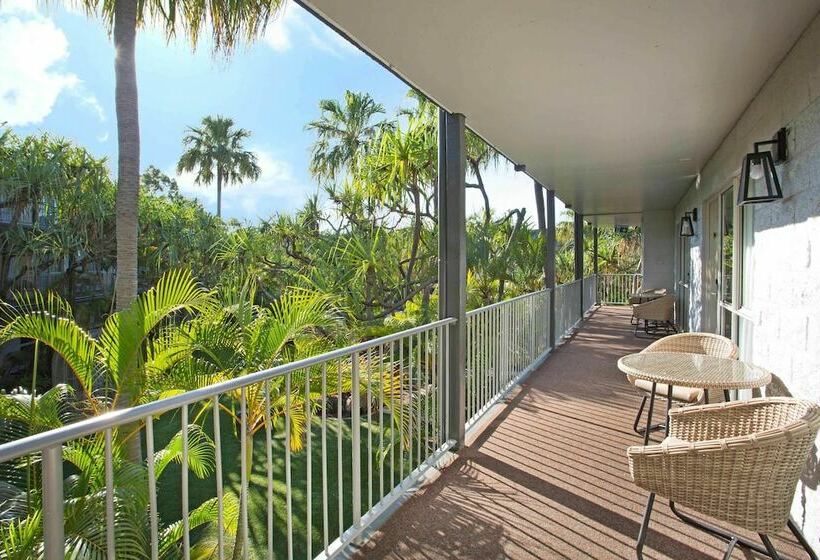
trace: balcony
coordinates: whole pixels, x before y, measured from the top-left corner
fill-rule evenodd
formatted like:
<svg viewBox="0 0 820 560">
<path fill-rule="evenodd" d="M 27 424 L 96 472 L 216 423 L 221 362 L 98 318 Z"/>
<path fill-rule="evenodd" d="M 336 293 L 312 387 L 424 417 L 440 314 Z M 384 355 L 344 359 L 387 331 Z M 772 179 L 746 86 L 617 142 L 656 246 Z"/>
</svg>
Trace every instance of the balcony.
<svg viewBox="0 0 820 560">
<path fill-rule="evenodd" d="M 619 356 L 641 350 L 650 341 L 633 335 L 629 307 L 596 306 L 597 278 L 593 276 L 554 289 L 532 293 L 469 312 L 466 318 L 466 349 L 462 399 L 453 400 L 458 380 L 448 369 L 451 318 L 125 410 L 115 411 L 0 446 L 0 463 L 26 465 L 29 457 L 42 465 L 45 550 L 59 558 L 78 547 L 77 503 L 96 511 L 96 544 L 112 559 L 128 541 L 129 515 L 145 528 L 146 557 L 160 558 L 175 550 L 185 558 L 208 545 L 214 557 L 231 557 L 238 546 L 242 557 L 323 558 L 355 555 L 364 558 L 631 558 L 647 494 L 631 483 L 624 449 L 641 441 L 631 428 L 639 397 L 614 366 Z M 695 533 L 661 506 L 651 526 L 646 553 L 649 558 L 711 558 L 722 555 L 724 542 Z M 136 422 L 141 424 L 147 458 L 145 466 L 146 505 L 133 512 L 125 500 L 134 481 L 125 465 L 117 435 Z M 79 444 L 98 445 L 105 451 L 98 491 L 78 501 L 73 474 Z M 180 466 L 170 476 L 155 452 L 159 442 L 181 428 L 187 435 L 175 459 Z M 203 442 L 213 442 L 215 473 L 202 481 L 192 460 L 195 452 L 201 458 Z M 461 413 L 467 430 L 465 445 L 456 452 L 450 422 Z M 301 418 L 308 426 L 297 449 L 284 437 Z M 799 549 L 787 533 L 775 545 L 791 557 L 800 557 Z M 174 531 L 181 542 L 169 544 L 167 517 L 177 510 L 182 516 Z M 216 522 L 210 527 L 197 526 L 191 513 L 213 510 Z M 556 345 L 550 348 L 550 306 L 555 305 Z"/>
<path fill-rule="evenodd" d="M 631 430 L 640 398 L 614 365 L 618 357 L 641 350 L 651 341 L 633 336 L 628 307 L 598 307 L 578 331 L 507 397 L 484 426 L 468 434 L 467 445 L 433 482 L 414 494 L 362 547 L 359 557 L 400 559 L 445 558 L 635 558 L 635 542 L 648 494 L 631 483 L 625 450 L 628 446 L 639 444 L 641 438 Z M 645 558 L 693 559 L 722 558 L 726 543 L 689 528 L 663 505 L 653 514 Z M 806 557 L 786 529 L 774 544 L 788 558 Z M 744 557 L 738 550 L 733 558 Z"/>
</svg>

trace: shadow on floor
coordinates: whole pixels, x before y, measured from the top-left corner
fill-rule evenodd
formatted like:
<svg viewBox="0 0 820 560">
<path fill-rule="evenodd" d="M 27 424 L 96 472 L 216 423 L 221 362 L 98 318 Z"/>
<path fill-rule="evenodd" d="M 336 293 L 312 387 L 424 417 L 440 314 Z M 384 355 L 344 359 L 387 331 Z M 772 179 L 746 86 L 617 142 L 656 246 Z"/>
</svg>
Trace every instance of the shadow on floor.
<svg viewBox="0 0 820 560">
<path fill-rule="evenodd" d="M 631 429 L 640 398 L 617 369 L 616 360 L 623 355 L 641 350 L 652 341 L 633 336 L 627 308 L 606 307 L 598 309 L 577 333 L 561 347 L 507 399 L 509 404 L 460 452 L 455 462 L 443 470 L 441 476 L 416 494 L 390 518 L 359 552 L 360 558 L 421 559 L 454 558 L 462 559 L 635 558 L 634 544 L 648 494 L 631 484 L 625 448 L 641 441 Z M 672 515 L 664 503 L 657 503 L 645 551 L 645 558 L 700 560 L 723 557 L 724 542 L 689 528 Z M 786 531 L 775 543 L 779 550 L 795 558 L 804 558 Z M 732 558 L 751 558 L 738 548 Z"/>
</svg>

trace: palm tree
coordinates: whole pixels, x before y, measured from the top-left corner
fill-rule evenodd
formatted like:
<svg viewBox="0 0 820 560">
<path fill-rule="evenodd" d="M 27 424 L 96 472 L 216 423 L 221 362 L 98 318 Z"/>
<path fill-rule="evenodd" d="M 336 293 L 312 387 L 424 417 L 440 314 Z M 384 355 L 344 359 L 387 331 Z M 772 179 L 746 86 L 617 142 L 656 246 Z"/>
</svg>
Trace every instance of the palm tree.
<svg viewBox="0 0 820 560">
<path fill-rule="evenodd" d="M 230 54 L 238 43 L 252 41 L 265 30 L 267 24 L 279 11 L 285 0 L 251 0 L 199 2 L 191 0 L 176 2 L 125 0 L 79 0 L 88 15 L 99 14 L 113 36 L 115 51 L 115 100 L 118 134 L 118 155 L 116 217 L 117 260 L 116 305 L 117 310 L 126 309 L 137 295 L 137 260 L 139 175 L 140 171 L 140 136 L 135 54 L 137 29 L 148 21 L 163 27 L 169 40 L 181 29 L 195 48 L 203 34 L 211 35 L 214 53 Z"/>
<path fill-rule="evenodd" d="M 104 438 L 101 433 L 66 442 L 63 448 L 63 457 L 71 472 L 64 483 L 65 494 L 64 508 L 66 557 L 91 560 L 105 557 L 106 533 L 100 530 L 100 519 L 105 517 L 105 461 L 100 460 L 104 453 Z M 20 458 L 8 465 L 1 477 L 4 490 L 4 521 L 0 526 L 0 557 L 11 559 L 43 558 L 42 489 L 39 477 L 24 476 L 27 458 Z M 117 441 L 112 450 L 113 473 L 115 484 L 115 545 L 118 559 L 146 559 L 150 540 L 145 514 L 149 504 L 147 489 L 147 464 L 135 464 L 126 459 L 124 446 Z M 18 394 L 0 395 L 0 440 L 9 441 L 26 435 L 60 427 L 75 419 L 71 388 L 65 385 L 57 385 L 41 395 Z M 201 479 L 210 475 L 215 468 L 214 443 L 200 426 L 190 423 L 187 427 L 188 450 L 187 457 L 190 472 Z M 182 521 L 160 526 L 158 549 L 161 558 L 180 558 L 182 553 Z M 165 447 L 154 453 L 154 475 L 161 484 L 166 467 L 173 462 L 181 463 L 183 430 L 179 430 Z M 216 498 L 206 501 L 189 513 L 189 530 L 217 521 L 218 507 Z M 232 522 L 238 512 L 236 501 L 229 496 L 224 505 L 227 519 Z M 194 545 L 194 556 L 198 551 L 209 552 L 207 543 L 201 542 Z"/>
<path fill-rule="evenodd" d="M 185 358 L 190 346 L 179 335 L 180 329 L 170 320 L 179 314 L 209 311 L 214 303 L 212 293 L 200 287 L 189 271 L 177 270 L 165 274 L 155 286 L 142 294 L 126 309 L 110 315 L 104 323 L 98 338 L 93 337 L 75 321 L 69 304 L 53 292 L 44 297 L 40 293 L 16 294 L 12 303 L 0 303 L 0 344 L 17 339 L 30 339 L 50 348 L 63 359 L 76 378 L 90 413 L 97 414 L 122 406 L 122 402 L 132 403 L 147 399 L 152 378 L 160 378 L 177 363 Z M 139 426 L 132 426 L 122 437 L 127 443 L 128 456 L 136 463 L 141 461 Z"/>
<path fill-rule="evenodd" d="M 305 129 L 316 132 L 317 138 L 312 147 L 312 160 L 310 166 L 311 173 L 317 178 L 328 181 L 333 181 L 343 172 L 352 173 L 366 154 L 369 144 L 385 126 L 384 121 L 374 121 L 375 116 L 385 113 L 384 106 L 378 103 L 367 93 L 354 92 L 347 90 L 342 103 L 333 99 L 324 99 L 319 102 L 320 117 L 306 125 Z"/>
<path fill-rule="evenodd" d="M 339 323 L 329 297 L 320 293 L 291 288 L 270 306 L 255 305 L 255 280 L 250 277 L 244 280 L 237 279 L 235 285 L 223 287 L 219 307 L 213 313 L 202 316 L 186 326 L 186 340 L 193 342 L 190 369 L 211 372 L 223 379 L 238 377 L 320 353 L 327 348 L 327 340 L 320 332 L 337 330 Z M 250 477 L 253 464 L 252 457 L 254 436 L 266 426 L 268 417 L 275 428 L 287 415 L 291 432 L 285 435 L 292 450 L 299 451 L 303 445 L 303 436 L 306 429 L 307 408 L 317 405 L 321 399 L 320 376 L 312 373 L 310 394 L 305 395 L 305 370 L 292 374 L 289 390 L 284 376 L 277 377 L 264 384 L 249 386 L 244 390 L 247 410 L 244 422 L 247 445 L 246 475 Z M 239 431 L 244 423 L 238 406 L 227 404 L 221 406 Z M 238 521 L 233 554 L 234 559 L 240 558 L 245 537 L 243 525 Z M 237 390 L 228 396 L 233 403 L 240 402 L 241 392 Z M 336 389 L 332 376 L 328 376 L 328 391 Z M 345 376 L 342 389 L 350 391 L 349 376 Z M 245 496 L 240 493 L 240 512 L 244 507 Z"/>
<path fill-rule="evenodd" d="M 235 129 L 233 119 L 219 116 L 207 116 L 202 119 L 200 127 L 189 127 L 188 133 L 183 139 L 183 144 L 188 148 L 180 157 L 177 167 L 177 173 L 197 170 L 195 180 L 197 184 L 210 184 L 216 176 L 217 194 L 217 216 L 221 218 L 222 185 L 240 182 L 246 179 L 255 180 L 259 178 L 261 171 L 254 153 L 244 148 L 244 142 L 252 135 L 248 130 L 241 128 Z"/>
</svg>

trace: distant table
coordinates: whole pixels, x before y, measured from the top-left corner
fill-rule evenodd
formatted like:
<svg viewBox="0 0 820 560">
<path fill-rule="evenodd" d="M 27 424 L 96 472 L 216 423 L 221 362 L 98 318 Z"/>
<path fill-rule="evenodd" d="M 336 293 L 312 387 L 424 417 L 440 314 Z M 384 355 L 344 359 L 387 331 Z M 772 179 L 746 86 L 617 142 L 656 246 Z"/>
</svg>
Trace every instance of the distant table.
<svg viewBox="0 0 820 560">
<path fill-rule="evenodd" d="M 674 386 L 681 386 L 711 390 L 723 390 L 728 397 L 728 390 L 751 389 L 767 386 L 771 381 L 771 373 L 765 369 L 750 363 L 732 359 L 715 357 L 699 354 L 656 352 L 647 352 L 627 355 L 618 360 L 618 369 L 631 377 L 644 380 L 652 383 L 648 415 L 651 422 L 656 387 L 659 383 L 667 385 L 667 416 L 671 405 L 672 390 Z M 648 444 L 650 429 L 644 433 L 644 445 Z M 667 418 L 666 431 L 668 436 L 669 423 Z"/>
</svg>

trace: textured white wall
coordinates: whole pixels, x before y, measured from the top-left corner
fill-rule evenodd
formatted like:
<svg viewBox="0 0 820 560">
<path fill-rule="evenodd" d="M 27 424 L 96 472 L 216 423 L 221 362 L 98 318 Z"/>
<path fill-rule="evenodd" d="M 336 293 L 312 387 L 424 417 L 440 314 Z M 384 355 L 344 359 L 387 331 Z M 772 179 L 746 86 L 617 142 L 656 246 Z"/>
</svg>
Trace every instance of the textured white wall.
<svg viewBox="0 0 820 560">
<path fill-rule="evenodd" d="M 704 200 L 729 187 L 738 172 L 743 155 L 752 149 L 753 142 L 770 138 L 782 125 L 789 128 L 790 160 L 778 168 L 784 193 L 784 200 L 756 206 L 754 210 L 754 265 L 750 300 L 745 302 L 740 341 L 744 357 L 770 369 L 783 381 L 772 385 L 768 394 L 786 393 L 820 401 L 820 19 L 819 15 L 810 25 L 755 98 L 704 168 L 698 181 L 679 203 L 675 211 L 675 219 L 696 205 L 702 218 L 696 225 L 700 233 L 693 239 L 691 252 L 692 270 L 690 322 L 693 331 L 698 329 L 704 316 L 702 287 L 705 253 L 704 237 L 700 231 L 705 221 Z M 820 466 L 818 460 L 819 441 L 801 479 L 792 512 L 816 550 L 820 550 Z"/>
<path fill-rule="evenodd" d="M 641 227 L 643 245 L 642 249 L 643 281 L 643 289 L 649 289 L 667 288 L 672 292 L 674 285 L 673 264 L 676 235 L 676 226 L 674 222 L 674 213 L 670 210 L 643 212 Z"/>
</svg>

